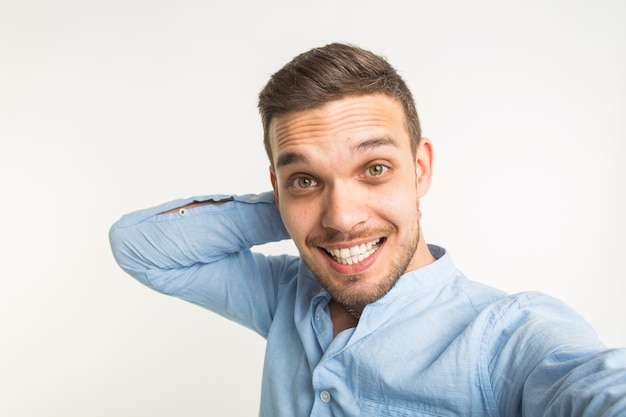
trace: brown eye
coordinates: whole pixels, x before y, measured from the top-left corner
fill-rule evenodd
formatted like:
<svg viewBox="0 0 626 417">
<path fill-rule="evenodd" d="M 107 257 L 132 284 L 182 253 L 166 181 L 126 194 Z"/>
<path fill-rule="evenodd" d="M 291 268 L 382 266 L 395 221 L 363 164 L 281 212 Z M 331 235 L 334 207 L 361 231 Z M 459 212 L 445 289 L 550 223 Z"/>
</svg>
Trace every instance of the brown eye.
<svg viewBox="0 0 626 417">
<path fill-rule="evenodd" d="M 386 166 L 379 164 L 378 164 L 370 166 L 367 170 L 367 174 L 371 176 L 379 176 L 386 172 L 387 168 Z"/>
<path fill-rule="evenodd" d="M 296 188 L 301 189 L 305 189 L 313 186 L 317 184 L 316 181 L 309 177 L 298 177 L 293 180 L 292 185 Z"/>
</svg>

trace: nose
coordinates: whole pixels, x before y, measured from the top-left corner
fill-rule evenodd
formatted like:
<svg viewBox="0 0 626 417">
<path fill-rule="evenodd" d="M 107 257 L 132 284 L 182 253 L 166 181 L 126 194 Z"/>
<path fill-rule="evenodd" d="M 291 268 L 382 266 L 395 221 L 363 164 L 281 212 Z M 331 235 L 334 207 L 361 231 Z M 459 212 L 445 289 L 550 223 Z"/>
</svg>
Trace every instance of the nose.
<svg viewBox="0 0 626 417">
<path fill-rule="evenodd" d="M 353 231 L 366 222 L 367 218 L 367 205 L 358 192 L 358 187 L 346 184 L 342 185 L 338 184 L 328 188 L 323 204 L 322 223 L 323 227 L 344 233 Z"/>
</svg>

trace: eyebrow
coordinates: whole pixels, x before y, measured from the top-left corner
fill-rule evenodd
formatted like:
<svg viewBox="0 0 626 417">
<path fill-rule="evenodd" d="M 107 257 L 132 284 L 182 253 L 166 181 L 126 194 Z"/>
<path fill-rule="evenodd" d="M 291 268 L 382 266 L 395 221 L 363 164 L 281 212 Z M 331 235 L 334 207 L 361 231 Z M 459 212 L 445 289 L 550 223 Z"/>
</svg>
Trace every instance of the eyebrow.
<svg viewBox="0 0 626 417">
<path fill-rule="evenodd" d="M 292 164 L 301 163 L 307 164 L 309 160 L 305 155 L 298 153 L 294 152 L 290 152 L 280 155 L 275 166 L 279 168 Z"/>
<path fill-rule="evenodd" d="M 353 148 L 353 153 L 363 153 L 376 148 L 387 146 L 398 147 L 396 142 L 391 136 L 385 136 L 381 137 L 377 137 L 365 140 L 356 144 Z M 299 163 L 308 164 L 310 161 L 308 157 L 303 154 L 295 152 L 289 152 L 279 156 L 276 165 L 277 169 L 289 165 Z"/>
<path fill-rule="evenodd" d="M 380 147 L 387 146 L 398 147 L 397 143 L 392 137 L 388 136 L 384 136 L 382 137 L 377 137 L 366 140 L 357 144 L 353 149 L 355 153 L 361 153 Z"/>
</svg>

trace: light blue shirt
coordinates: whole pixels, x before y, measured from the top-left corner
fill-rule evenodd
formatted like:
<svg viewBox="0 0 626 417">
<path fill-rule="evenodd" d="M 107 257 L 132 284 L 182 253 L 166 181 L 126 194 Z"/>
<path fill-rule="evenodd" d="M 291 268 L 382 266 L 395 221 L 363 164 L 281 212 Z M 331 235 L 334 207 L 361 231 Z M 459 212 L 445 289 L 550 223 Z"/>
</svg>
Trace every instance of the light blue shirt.
<svg viewBox="0 0 626 417">
<path fill-rule="evenodd" d="M 328 416 L 626 416 L 626 349 L 608 349 L 599 342 L 593 329 L 564 303 L 540 293 L 507 294 L 465 278 L 442 248 L 429 246 L 436 262 L 405 274 L 384 297 L 366 307 L 356 328 L 346 330 L 334 337 L 328 306 L 330 297 L 298 256 L 265 256 L 249 250 L 255 245 L 289 238 L 270 194 L 239 196 L 209 196 L 176 201 L 126 215 L 111 228 L 110 238 L 115 258 L 122 268 L 147 286 L 205 307 L 252 329 L 267 339 L 260 414 L 267 417 Z M 231 199 L 221 206 L 208 205 L 164 215 L 157 214 L 197 201 Z"/>
</svg>

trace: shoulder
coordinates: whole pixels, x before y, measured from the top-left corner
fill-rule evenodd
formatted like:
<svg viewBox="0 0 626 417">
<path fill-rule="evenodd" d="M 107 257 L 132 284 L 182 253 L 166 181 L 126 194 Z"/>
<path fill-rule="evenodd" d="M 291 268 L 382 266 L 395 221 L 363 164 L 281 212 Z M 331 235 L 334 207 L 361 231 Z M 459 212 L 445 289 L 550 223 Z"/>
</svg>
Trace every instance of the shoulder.
<svg viewBox="0 0 626 417">
<path fill-rule="evenodd" d="M 498 346 L 512 339 L 516 343 L 531 343 L 536 346 L 552 346 L 566 344 L 599 344 L 596 333 L 585 319 L 564 302 L 552 296 L 539 292 L 526 292 L 508 296 L 490 305 L 483 310 L 478 320 L 484 329 L 483 338 L 487 345 Z"/>
<path fill-rule="evenodd" d="M 290 281 L 297 279 L 298 273 L 301 266 L 301 258 L 297 256 L 285 254 L 272 255 L 256 252 L 251 253 L 255 259 L 255 260 L 258 265 L 264 265 L 270 271 L 273 276 L 278 277 L 283 284 Z"/>
</svg>

